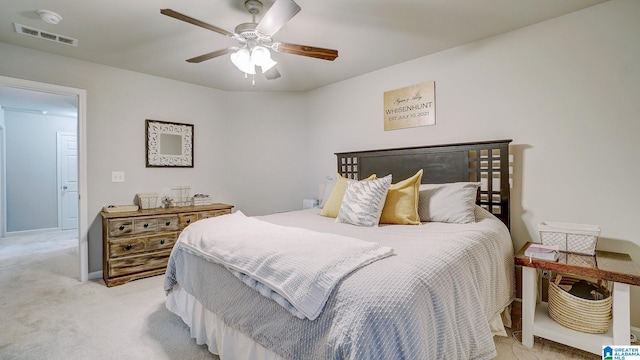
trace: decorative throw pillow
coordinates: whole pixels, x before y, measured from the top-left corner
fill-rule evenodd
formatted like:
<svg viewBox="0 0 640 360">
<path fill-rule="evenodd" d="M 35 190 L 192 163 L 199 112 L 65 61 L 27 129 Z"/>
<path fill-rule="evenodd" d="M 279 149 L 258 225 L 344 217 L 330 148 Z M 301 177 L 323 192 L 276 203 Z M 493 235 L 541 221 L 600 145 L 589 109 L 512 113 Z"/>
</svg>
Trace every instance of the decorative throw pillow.
<svg viewBox="0 0 640 360">
<path fill-rule="evenodd" d="M 421 221 L 453 223 L 468 223 L 475 222 L 475 210 L 477 193 L 480 183 L 474 182 L 456 182 L 458 183 L 436 184 L 422 184 L 420 187 L 418 211 Z"/>
<path fill-rule="evenodd" d="M 346 189 L 343 202 L 342 202 L 336 222 L 345 223 L 361 226 L 377 226 L 383 209 L 389 187 L 392 179 L 391 174 L 380 179 L 356 182 L 349 182 Z"/>
<path fill-rule="evenodd" d="M 335 218 L 338 214 L 345 192 L 348 183 L 355 181 L 341 176 L 340 174 L 336 174 L 336 183 L 330 195 L 319 214 L 323 216 Z M 369 177 L 363 180 L 371 180 L 376 179 L 376 175 L 374 174 Z"/>
<path fill-rule="evenodd" d="M 379 223 L 388 224 L 404 224 L 421 225 L 418 213 L 419 193 L 420 182 L 424 171 L 421 168 L 414 176 L 394 184 L 390 185 L 389 189 Z"/>
</svg>

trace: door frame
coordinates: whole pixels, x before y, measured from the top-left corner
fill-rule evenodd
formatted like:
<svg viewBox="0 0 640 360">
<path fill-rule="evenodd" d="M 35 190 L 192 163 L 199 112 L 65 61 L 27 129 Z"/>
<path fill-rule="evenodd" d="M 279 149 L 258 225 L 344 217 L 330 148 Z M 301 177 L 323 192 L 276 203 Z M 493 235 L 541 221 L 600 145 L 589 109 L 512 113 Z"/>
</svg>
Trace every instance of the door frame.
<svg viewBox="0 0 640 360">
<path fill-rule="evenodd" d="M 86 102 L 87 98 L 85 89 L 76 88 L 15 78 L 0 76 L 0 86 L 15 87 L 30 90 L 54 93 L 63 95 L 76 96 L 78 100 L 77 134 L 78 148 L 78 218 L 79 274 L 79 280 L 83 282 L 87 281 L 89 276 L 88 261 L 88 202 L 87 169 L 86 114 Z M 6 184 L 3 180 L 2 185 L 2 198 L 6 199 Z M 2 219 L 3 227 L 6 226 L 6 209 L 3 209 Z M 1 154 L 4 156 L 4 149 Z"/>
</svg>

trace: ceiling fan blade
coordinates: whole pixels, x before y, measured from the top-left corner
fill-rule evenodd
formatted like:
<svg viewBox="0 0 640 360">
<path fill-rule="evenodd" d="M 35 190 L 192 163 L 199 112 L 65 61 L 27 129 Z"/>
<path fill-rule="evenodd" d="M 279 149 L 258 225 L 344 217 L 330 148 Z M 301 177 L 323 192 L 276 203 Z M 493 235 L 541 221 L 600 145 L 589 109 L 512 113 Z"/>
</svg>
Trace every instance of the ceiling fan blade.
<svg viewBox="0 0 640 360">
<path fill-rule="evenodd" d="M 161 14 L 183 21 L 218 33 L 229 37 L 233 37 L 236 35 L 228 31 L 209 24 L 188 16 L 175 11 L 171 9 L 160 9 Z"/>
<path fill-rule="evenodd" d="M 302 9 L 297 5 L 294 0 L 276 0 L 271 7 L 263 17 L 257 26 L 256 31 L 265 36 L 273 36 L 278 31 L 292 18 Z"/>
<path fill-rule="evenodd" d="M 216 57 L 230 53 L 236 50 L 236 48 L 226 48 L 228 49 L 223 49 L 215 51 L 205 54 L 192 58 L 186 60 L 187 62 L 192 63 L 199 63 Z"/>
<path fill-rule="evenodd" d="M 303 56 L 311 57 L 331 61 L 335 60 L 338 56 L 338 52 L 337 50 L 321 48 L 309 46 L 293 44 L 285 43 L 274 43 L 273 48 L 274 50 L 279 52 Z"/>
<path fill-rule="evenodd" d="M 273 80 L 278 78 L 282 76 L 281 75 L 278 70 L 276 66 L 274 66 L 271 68 L 263 73 L 266 79 L 269 80 Z"/>
</svg>

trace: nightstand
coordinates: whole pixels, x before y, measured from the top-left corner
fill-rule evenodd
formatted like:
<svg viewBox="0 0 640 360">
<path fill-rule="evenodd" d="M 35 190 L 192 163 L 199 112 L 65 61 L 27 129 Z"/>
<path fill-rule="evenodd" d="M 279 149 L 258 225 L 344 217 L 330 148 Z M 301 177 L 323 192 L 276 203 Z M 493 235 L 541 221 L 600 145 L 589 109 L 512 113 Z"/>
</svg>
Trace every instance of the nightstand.
<svg viewBox="0 0 640 360">
<path fill-rule="evenodd" d="M 596 255 L 592 256 L 569 253 L 562 253 L 557 261 L 546 261 L 528 257 L 524 255 L 525 251 L 533 243 L 526 243 L 515 257 L 515 265 L 522 265 L 522 343 L 530 349 L 534 344 L 534 335 L 600 355 L 602 351 L 602 345 L 630 345 L 630 285 L 640 285 L 640 272 L 628 254 L 603 251 L 596 251 Z M 565 327 L 555 322 L 548 314 L 547 303 L 543 302 L 538 303 L 536 291 L 538 280 L 538 273 L 537 269 L 546 270 L 564 274 L 609 281 L 613 281 L 613 326 L 606 334 L 590 334 L 576 331 Z"/>
</svg>

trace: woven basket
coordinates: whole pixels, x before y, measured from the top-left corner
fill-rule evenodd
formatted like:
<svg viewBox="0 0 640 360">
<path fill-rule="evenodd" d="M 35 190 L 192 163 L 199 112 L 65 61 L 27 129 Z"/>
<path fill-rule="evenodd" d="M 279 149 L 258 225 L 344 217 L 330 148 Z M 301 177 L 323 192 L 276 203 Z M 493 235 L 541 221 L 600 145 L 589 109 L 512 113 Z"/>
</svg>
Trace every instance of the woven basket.
<svg viewBox="0 0 640 360">
<path fill-rule="evenodd" d="M 548 307 L 549 315 L 558 323 L 568 328 L 585 333 L 599 334 L 606 333 L 612 325 L 612 297 L 607 286 L 603 286 L 601 282 L 598 282 L 598 287 L 605 298 L 601 300 L 590 300 L 577 297 L 564 290 L 563 287 L 570 287 L 579 280 L 566 277 L 564 278 L 560 275 L 556 275 L 556 277 L 549 282 Z"/>
</svg>

